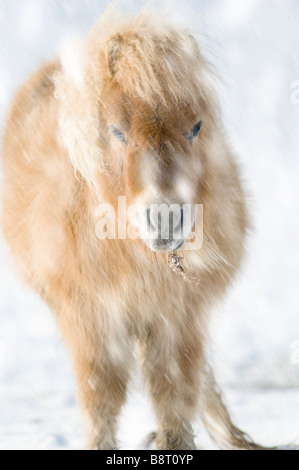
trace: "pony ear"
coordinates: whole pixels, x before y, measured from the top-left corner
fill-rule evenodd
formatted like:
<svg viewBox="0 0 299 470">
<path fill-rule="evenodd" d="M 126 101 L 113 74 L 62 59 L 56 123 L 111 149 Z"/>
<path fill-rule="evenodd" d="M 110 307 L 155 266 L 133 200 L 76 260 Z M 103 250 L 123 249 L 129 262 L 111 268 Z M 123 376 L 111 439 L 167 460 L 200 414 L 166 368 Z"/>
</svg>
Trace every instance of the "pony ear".
<svg viewBox="0 0 299 470">
<path fill-rule="evenodd" d="M 123 42 L 123 39 L 121 35 L 117 35 L 110 39 L 111 40 L 107 43 L 106 50 L 106 56 L 109 72 L 112 78 L 114 77 L 117 71 L 117 65 L 118 61 L 121 56 L 121 50 Z"/>
</svg>

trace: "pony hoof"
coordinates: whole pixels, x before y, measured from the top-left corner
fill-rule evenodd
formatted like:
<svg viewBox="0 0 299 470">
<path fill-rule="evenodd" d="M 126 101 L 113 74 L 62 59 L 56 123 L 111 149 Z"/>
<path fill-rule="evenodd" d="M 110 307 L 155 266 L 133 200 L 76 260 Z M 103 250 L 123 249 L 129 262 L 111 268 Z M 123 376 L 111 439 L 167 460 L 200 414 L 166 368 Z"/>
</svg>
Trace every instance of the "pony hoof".
<svg viewBox="0 0 299 470">
<path fill-rule="evenodd" d="M 157 437 L 157 433 L 155 432 L 151 432 L 151 433 L 147 435 L 147 437 L 143 440 L 139 446 L 139 449 L 142 450 L 149 450 L 153 449 L 154 451 L 154 444 Z"/>
</svg>

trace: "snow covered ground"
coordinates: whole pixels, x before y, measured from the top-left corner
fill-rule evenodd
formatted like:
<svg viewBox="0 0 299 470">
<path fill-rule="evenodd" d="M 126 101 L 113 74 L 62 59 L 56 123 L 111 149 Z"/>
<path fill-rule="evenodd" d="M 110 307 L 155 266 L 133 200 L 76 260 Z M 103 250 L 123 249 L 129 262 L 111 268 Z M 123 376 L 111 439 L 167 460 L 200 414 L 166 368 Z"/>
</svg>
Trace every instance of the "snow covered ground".
<svg viewBox="0 0 299 470">
<path fill-rule="evenodd" d="M 299 268 L 299 107 L 293 87 L 299 79 L 299 4 L 297 0 L 174 0 L 169 2 L 171 15 L 200 32 L 206 54 L 217 67 L 223 82 L 220 90 L 226 126 L 241 161 L 252 197 L 252 210 L 255 228 L 248 246 L 248 258 L 241 275 L 225 304 L 216 312 L 211 328 L 215 365 L 235 420 L 258 440 L 267 445 L 291 442 L 299 437 L 299 307 L 298 290 Z M 0 449 L 75 449 L 81 446 L 83 440 L 79 412 L 75 404 L 74 382 L 69 361 L 50 313 L 35 296 L 21 285 L 9 265 L 6 248 L 1 240 L 0 248 Z M 0 0 L 0 125 L 2 129 L 11 96 L 16 87 L 40 61 L 52 57 L 67 35 L 74 32 L 85 33 L 110 2 L 97 0 Z M 133 393 L 121 419 L 120 436 L 124 448 L 136 448 L 142 437 L 155 428 L 143 391 L 138 388 Z M 124 8 L 135 11 L 147 2 L 123 0 Z M 208 449 L 212 445 L 199 427 L 200 444 Z"/>
</svg>

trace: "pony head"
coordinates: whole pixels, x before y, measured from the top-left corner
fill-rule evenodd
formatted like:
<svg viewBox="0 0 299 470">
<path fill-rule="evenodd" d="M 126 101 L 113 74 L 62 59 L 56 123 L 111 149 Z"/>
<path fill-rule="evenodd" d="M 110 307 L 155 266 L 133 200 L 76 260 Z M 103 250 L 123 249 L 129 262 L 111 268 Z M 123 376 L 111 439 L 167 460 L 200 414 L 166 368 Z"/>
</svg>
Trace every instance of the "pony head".
<svg viewBox="0 0 299 470">
<path fill-rule="evenodd" d="M 146 244 L 154 251 L 173 251 L 183 246 L 195 222 L 194 204 L 201 202 L 201 183 L 205 176 L 208 149 L 218 124 L 218 109 L 210 68 L 202 56 L 199 46 L 189 31 L 176 27 L 159 19 L 156 14 L 141 12 L 137 17 L 120 19 L 107 15 L 102 18 L 85 42 L 76 46 L 76 67 L 72 67 L 69 60 L 64 60 L 64 66 L 56 77 L 57 96 L 60 100 L 60 130 L 73 165 L 91 187 L 95 188 L 101 200 L 116 205 L 118 196 L 126 196 L 128 203 L 140 209 L 130 214 L 131 221 L 139 229 Z"/>
</svg>

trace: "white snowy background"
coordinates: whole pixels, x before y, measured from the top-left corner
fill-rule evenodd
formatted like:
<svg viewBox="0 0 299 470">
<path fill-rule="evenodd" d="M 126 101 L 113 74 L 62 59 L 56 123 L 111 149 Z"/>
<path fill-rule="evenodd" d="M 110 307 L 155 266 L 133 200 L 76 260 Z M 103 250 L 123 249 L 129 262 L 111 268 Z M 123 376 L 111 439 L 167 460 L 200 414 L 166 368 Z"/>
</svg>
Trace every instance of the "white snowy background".
<svg viewBox="0 0 299 470">
<path fill-rule="evenodd" d="M 256 439 L 267 445 L 284 444 L 298 439 L 299 405 L 299 218 L 299 109 L 292 85 L 299 77 L 299 2 L 295 0 L 176 0 L 168 2 L 171 14 L 202 34 L 201 40 L 207 56 L 216 66 L 222 79 L 221 94 L 225 122 L 233 145 L 243 165 L 243 172 L 252 196 L 252 213 L 255 227 L 248 246 L 248 259 L 239 278 L 223 306 L 216 312 L 211 327 L 215 367 L 235 421 Z M 80 414 L 75 401 L 75 388 L 70 362 L 50 313 L 36 296 L 21 285 L 10 266 L 5 245 L 0 239 L 0 449 L 79 449 L 84 442 Z M 110 2 L 99 0 L 0 0 L 0 126 L 2 131 L 10 100 L 16 88 L 38 64 L 55 56 L 64 39 L 75 32 L 86 33 Z M 133 388 L 129 402 L 122 415 L 119 436 L 123 448 L 134 449 L 145 435 L 154 429 L 153 417 L 147 400 L 138 384 Z M 136 11 L 147 2 L 123 0 L 125 10 Z M 198 442 L 206 448 L 212 448 L 212 444 L 198 425 Z"/>
</svg>

